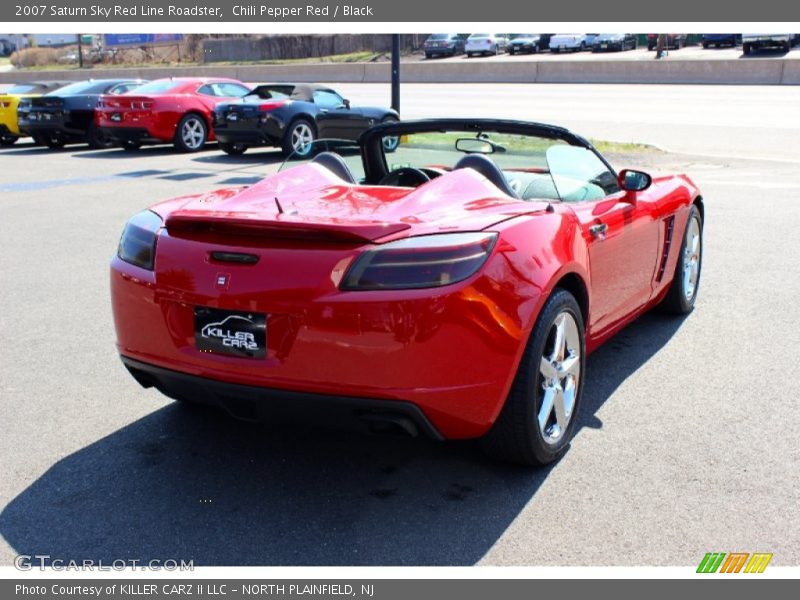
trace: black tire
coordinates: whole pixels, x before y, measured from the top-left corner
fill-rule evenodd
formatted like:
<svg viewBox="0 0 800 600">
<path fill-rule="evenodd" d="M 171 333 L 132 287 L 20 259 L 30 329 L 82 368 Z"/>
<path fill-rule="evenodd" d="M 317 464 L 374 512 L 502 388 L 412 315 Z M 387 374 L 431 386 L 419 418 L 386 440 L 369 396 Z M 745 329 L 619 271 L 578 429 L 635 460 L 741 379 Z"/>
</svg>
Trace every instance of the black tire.
<svg viewBox="0 0 800 600">
<path fill-rule="evenodd" d="M 491 457 L 505 461 L 532 466 L 546 465 L 558 459 L 565 452 L 574 433 L 580 410 L 585 370 L 585 340 L 582 314 L 575 298 L 567 291 L 557 288 L 546 302 L 531 333 L 506 402 L 491 430 L 480 440 L 481 448 Z M 540 372 L 540 364 L 545 353 L 549 351 L 555 319 L 563 313 L 568 313 L 574 320 L 579 335 L 579 372 L 577 390 L 567 426 L 555 443 L 546 443 L 537 419 L 544 393 Z"/>
<path fill-rule="evenodd" d="M 744 43 L 743 46 L 743 54 L 745 55 L 749 55 L 751 52 L 752 51 L 751 46 L 749 43 Z"/>
<path fill-rule="evenodd" d="M 5 147 L 9 147 L 15 144 L 19 138 L 15 136 L 11 135 L 4 134 L 0 136 L 0 146 Z"/>
<path fill-rule="evenodd" d="M 188 113 L 182 117 L 178 124 L 174 137 L 173 142 L 176 149 L 182 152 L 189 153 L 197 152 L 203 149 L 208 138 L 208 126 L 204 119 L 201 115 L 194 113 Z"/>
<path fill-rule="evenodd" d="M 247 145 L 239 143 L 227 143 L 219 142 L 219 148 L 227 154 L 230 155 L 235 156 L 244 154 L 247 151 L 248 147 Z"/>
<path fill-rule="evenodd" d="M 281 146 L 284 156 L 288 156 L 293 153 L 299 157 L 304 155 L 295 151 L 293 140 L 296 135 L 300 135 L 303 127 L 308 128 L 311 134 L 310 142 L 312 143 L 316 138 L 317 133 L 313 124 L 306 119 L 302 118 L 298 118 L 293 122 L 287 128 L 282 141 Z M 312 149 L 309 147 L 309 156 Z"/>
<path fill-rule="evenodd" d="M 514 55 L 515 53 L 515 49 L 510 47 L 508 50 L 508 54 L 510 55 Z"/>
<path fill-rule="evenodd" d="M 430 59 L 432 58 L 432 54 L 430 53 L 425 53 L 425 57 L 426 59 Z"/>
<path fill-rule="evenodd" d="M 471 58 L 473 57 L 473 53 L 471 52 L 467 52 L 466 54 L 467 58 Z"/>
<path fill-rule="evenodd" d="M 107 149 L 114 146 L 114 142 L 106 136 L 93 124 L 91 124 L 88 129 L 87 134 L 87 141 L 90 148 L 95 149 Z"/>
<path fill-rule="evenodd" d="M 39 135 L 35 134 L 31 136 L 35 145 L 43 146 L 46 145 L 46 139 Z"/>
<path fill-rule="evenodd" d="M 141 144 L 139 142 L 128 140 L 124 140 L 120 145 L 125 151 L 132 152 L 138 151 L 141 147 Z"/>
<path fill-rule="evenodd" d="M 65 143 L 63 139 L 54 136 L 50 137 L 44 138 L 44 142 L 47 147 L 51 149 L 61 149 L 64 147 Z"/>
<path fill-rule="evenodd" d="M 788 53 L 791 49 L 791 43 L 792 42 L 788 41 L 783 44 L 783 50 Z"/>
<path fill-rule="evenodd" d="M 709 43 L 707 42 L 703 42 L 702 45 L 703 49 L 708 49 L 709 47 Z"/>
<path fill-rule="evenodd" d="M 665 312 L 678 315 L 684 315 L 690 313 L 694 307 L 699 287 L 702 268 L 702 235 L 703 227 L 702 218 L 696 205 L 692 205 L 684 232 L 672 281 L 667 294 L 661 303 L 660 308 Z M 693 220 L 697 223 L 699 230 L 697 272 L 696 280 L 690 298 L 687 294 L 687 288 L 683 273 L 686 257 L 687 239 Z"/>
</svg>

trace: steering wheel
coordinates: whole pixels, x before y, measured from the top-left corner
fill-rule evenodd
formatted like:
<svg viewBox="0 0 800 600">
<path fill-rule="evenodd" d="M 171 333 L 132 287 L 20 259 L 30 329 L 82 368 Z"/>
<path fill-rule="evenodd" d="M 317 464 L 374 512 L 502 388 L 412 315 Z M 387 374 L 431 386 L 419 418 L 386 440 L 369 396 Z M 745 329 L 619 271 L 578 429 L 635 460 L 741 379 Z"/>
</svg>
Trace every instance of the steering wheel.
<svg viewBox="0 0 800 600">
<path fill-rule="evenodd" d="M 401 167 L 390 172 L 379 181 L 378 185 L 406 187 L 416 187 L 430 181 L 430 177 L 420 169 L 412 167 Z"/>
</svg>

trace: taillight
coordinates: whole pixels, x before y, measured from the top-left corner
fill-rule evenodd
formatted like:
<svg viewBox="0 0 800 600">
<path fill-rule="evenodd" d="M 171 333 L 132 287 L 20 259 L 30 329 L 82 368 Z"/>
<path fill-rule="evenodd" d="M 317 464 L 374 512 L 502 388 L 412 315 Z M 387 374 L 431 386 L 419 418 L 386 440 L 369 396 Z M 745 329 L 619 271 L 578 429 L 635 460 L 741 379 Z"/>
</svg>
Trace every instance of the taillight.
<svg viewBox="0 0 800 600">
<path fill-rule="evenodd" d="M 288 102 L 285 100 L 279 100 L 277 101 L 270 101 L 262 103 L 258 106 L 259 110 L 264 112 L 274 110 L 284 105 Z"/>
<path fill-rule="evenodd" d="M 0 101 L 0 107 L 5 108 L 10 108 L 11 104 L 11 103 L 6 101 L 2 101 L 1 103 Z"/>
<path fill-rule="evenodd" d="M 121 260 L 148 270 L 154 270 L 155 250 L 158 231 L 162 226 L 162 220 L 156 213 L 147 210 L 137 214 L 128 221 L 122 234 L 119 245 L 117 255 Z"/>
<path fill-rule="evenodd" d="M 384 290 L 413 289 L 437 287 L 459 282 L 473 275 L 485 263 L 496 241 L 497 233 L 471 232 L 465 233 L 441 234 L 413 237 L 381 245 L 365 252 L 349 267 L 340 287 L 344 290 Z"/>
</svg>

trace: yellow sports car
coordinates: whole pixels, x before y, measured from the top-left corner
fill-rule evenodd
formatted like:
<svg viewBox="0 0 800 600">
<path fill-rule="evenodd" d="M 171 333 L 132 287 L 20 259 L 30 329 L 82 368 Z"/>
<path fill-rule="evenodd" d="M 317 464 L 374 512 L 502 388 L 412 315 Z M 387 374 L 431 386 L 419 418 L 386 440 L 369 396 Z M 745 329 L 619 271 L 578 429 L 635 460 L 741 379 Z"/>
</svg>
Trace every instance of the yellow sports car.
<svg viewBox="0 0 800 600">
<path fill-rule="evenodd" d="M 27 133 L 19 129 L 17 111 L 21 99 L 39 96 L 64 86 L 70 82 L 58 81 L 36 81 L 16 84 L 0 93 L 0 146 L 11 146 L 21 137 L 27 137 Z"/>
</svg>

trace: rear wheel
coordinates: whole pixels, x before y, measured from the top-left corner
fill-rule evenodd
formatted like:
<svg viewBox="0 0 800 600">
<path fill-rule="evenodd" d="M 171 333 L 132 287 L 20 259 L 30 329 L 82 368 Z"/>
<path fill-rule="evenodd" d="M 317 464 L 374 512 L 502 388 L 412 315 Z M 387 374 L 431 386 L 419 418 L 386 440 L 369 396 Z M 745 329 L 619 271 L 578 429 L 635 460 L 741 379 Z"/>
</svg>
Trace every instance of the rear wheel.
<svg viewBox="0 0 800 600">
<path fill-rule="evenodd" d="M 668 292 L 661 305 L 665 311 L 675 314 L 687 314 L 693 310 L 700 281 L 702 262 L 702 219 L 697 206 L 693 205 L 690 210 L 689 216 L 683 238 L 672 282 Z"/>
<path fill-rule="evenodd" d="M 141 145 L 139 142 L 128 140 L 126 140 L 121 143 L 121 147 L 126 151 L 132 152 L 140 150 Z"/>
<path fill-rule="evenodd" d="M 533 329 L 505 404 L 492 428 L 481 441 L 484 451 L 494 458 L 529 465 L 545 465 L 558 459 L 565 451 L 574 433 L 581 402 L 585 356 L 584 326 L 580 309 L 574 297 L 566 290 L 556 289 L 545 304 Z"/>
<path fill-rule="evenodd" d="M 237 143 L 227 143 L 219 142 L 219 148 L 229 155 L 242 155 L 249 148 L 245 144 Z"/>
<path fill-rule="evenodd" d="M 382 141 L 383 147 L 385 152 L 390 153 L 394 152 L 397 148 L 400 140 L 399 136 L 385 136 Z M 380 123 L 395 123 L 399 120 L 392 116 L 384 118 Z"/>
<path fill-rule="evenodd" d="M 293 122 L 287 129 L 282 142 L 282 149 L 285 157 L 293 153 L 300 157 L 311 154 L 312 144 L 316 137 L 315 131 L 313 125 L 305 119 L 300 118 Z"/>
<path fill-rule="evenodd" d="M 44 137 L 44 142 L 47 147 L 51 149 L 59 149 L 63 148 L 65 144 L 64 140 L 58 137 L 54 136 L 50 136 L 45 138 Z"/>
<path fill-rule="evenodd" d="M 89 128 L 87 134 L 87 140 L 90 148 L 97 149 L 104 149 L 111 148 L 114 144 L 114 142 L 104 134 L 93 123 Z"/>
<path fill-rule="evenodd" d="M 205 145 L 207 138 L 208 129 L 203 117 L 197 114 L 186 114 L 180 121 L 177 128 L 174 141 L 175 148 L 183 152 L 196 152 L 202 149 Z"/>
<path fill-rule="evenodd" d="M 750 44 L 748 43 L 744 43 L 743 46 L 743 53 L 744 55 L 748 55 L 751 53 L 752 49 Z"/>
</svg>

